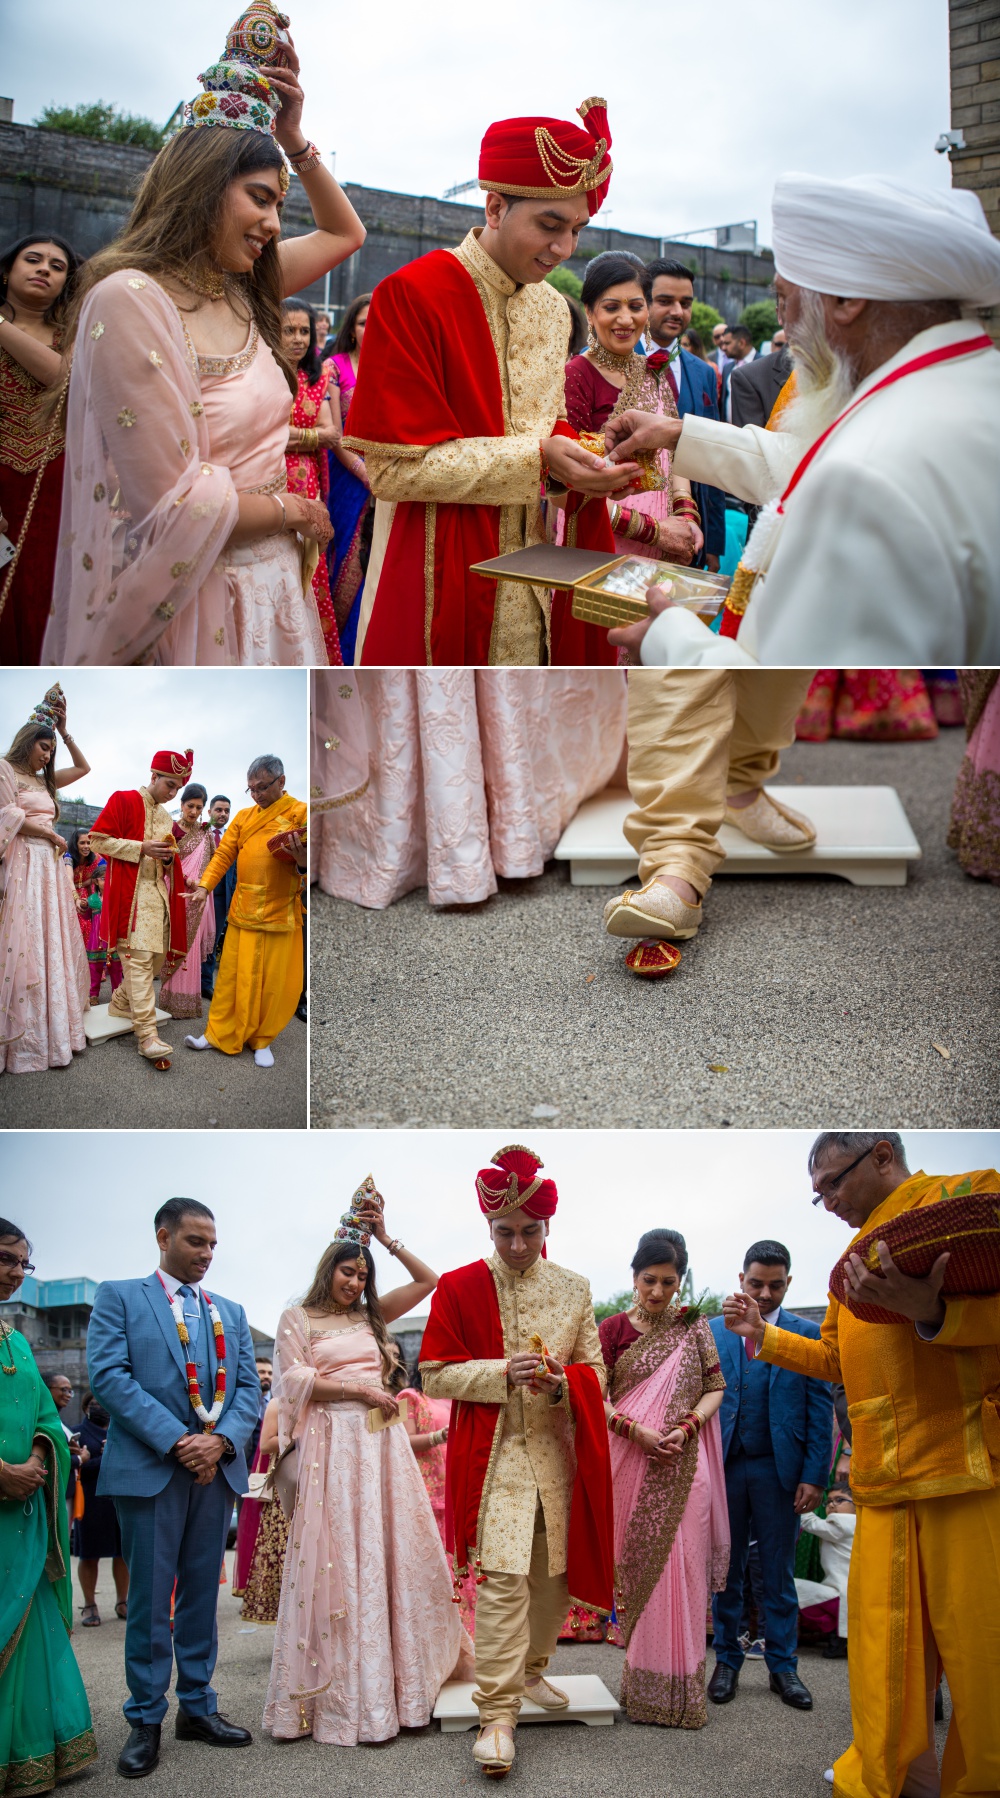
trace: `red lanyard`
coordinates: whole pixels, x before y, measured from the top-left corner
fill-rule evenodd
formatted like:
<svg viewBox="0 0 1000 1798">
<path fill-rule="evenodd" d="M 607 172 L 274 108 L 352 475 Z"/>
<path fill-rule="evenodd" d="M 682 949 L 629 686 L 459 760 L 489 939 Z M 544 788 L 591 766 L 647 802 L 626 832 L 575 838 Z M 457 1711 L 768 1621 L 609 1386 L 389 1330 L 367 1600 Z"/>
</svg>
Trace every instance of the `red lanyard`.
<svg viewBox="0 0 1000 1798">
<path fill-rule="evenodd" d="M 779 503 L 778 511 L 783 513 L 784 503 L 796 487 L 818 452 L 834 430 L 856 409 L 878 392 L 911 374 L 931 366 L 994 347 L 991 338 L 985 334 L 963 342 L 942 347 L 924 354 L 907 362 L 885 377 L 851 403 L 823 432 L 810 447 L 795 469 Z"/>
</svg>

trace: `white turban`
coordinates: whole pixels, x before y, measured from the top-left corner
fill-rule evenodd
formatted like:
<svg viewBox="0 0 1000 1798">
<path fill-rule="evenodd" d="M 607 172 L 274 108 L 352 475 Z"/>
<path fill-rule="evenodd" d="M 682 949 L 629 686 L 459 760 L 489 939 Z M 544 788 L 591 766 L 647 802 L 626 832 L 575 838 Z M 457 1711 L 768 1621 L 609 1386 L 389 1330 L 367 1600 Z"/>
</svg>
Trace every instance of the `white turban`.
<svg viewBox="0 0 1000 1798">
<path fill-rule="evenodd" d="M 917 189 L 876 174 L 837 180 L 790 172 L 777 179 L 773 201 L 773 245 L 776 273 L 796 285 L 838 296 L 909 302 L 949 299 L 984 308 L 1000 303 L 1000 242 L 991 235 L 979 197 L 971 191 Z"/>
</svg>

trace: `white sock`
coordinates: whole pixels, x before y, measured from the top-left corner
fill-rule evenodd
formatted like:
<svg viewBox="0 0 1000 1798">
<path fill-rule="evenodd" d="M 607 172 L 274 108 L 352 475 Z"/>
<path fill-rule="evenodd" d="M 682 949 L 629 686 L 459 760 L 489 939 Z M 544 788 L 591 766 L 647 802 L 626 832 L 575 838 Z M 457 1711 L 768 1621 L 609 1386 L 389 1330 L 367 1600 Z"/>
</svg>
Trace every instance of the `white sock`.
<svg viewBox="0 0 1000 1798">
<path fill-rule="evenodd" d="M 254 1057 L 255 1063 L 258 1067 L 271 1068 L 274 1064 L 274 1057 L 270 1047 L 265 1047 L 254 1051 Z"/>
<path fill-rule="evenodd" d="M 192 1049 L 198 1050 L 202 1050 L 209 1047 L 207 1036 L 195 1037 L 191 1035 L 187 1035 L 184 1039 L 185 1045 Z"/>
</svg>

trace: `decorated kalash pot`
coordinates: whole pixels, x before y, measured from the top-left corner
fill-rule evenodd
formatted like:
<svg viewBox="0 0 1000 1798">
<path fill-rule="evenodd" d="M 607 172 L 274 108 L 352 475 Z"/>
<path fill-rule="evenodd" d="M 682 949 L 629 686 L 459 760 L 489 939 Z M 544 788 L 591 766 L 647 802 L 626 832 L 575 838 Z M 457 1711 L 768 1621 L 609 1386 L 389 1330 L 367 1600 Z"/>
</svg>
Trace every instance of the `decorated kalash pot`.
<svg viewBox="0 0 1000 1798">
<path fill-rule="evenodd" d="M 47 690 L 42 701 L 33 710 L 28 720 L 30 724 L 42 724 L 55 730 L 64 701 L 64 695 L 61 686 L 58 682 Z"/>
<path fill-rule="evenodd" d="M 218 123 L 271 135 L 281 100 L 262 71 L 264 65 L 284 62 L 283 49 L 289 42 L 289 17 L 266 0 L 254 0 L 229 31 L 222 59 L 197 77 L 205 92 L 183 108 L 185 125 Z"/>
<path fill-rule="evenodd" d="M 381 1212 L 383 1208 L 383 1202 L 370 1174 L 353 1195 L 349 1208 L 342 1216 L 333 1239 L 356 1243 L 363 1250 L 367 1249 L 371 1240 L 371 1224 L 366 1212 L 372 1207 Z"/>
<path fill-rule="evenodd" d="M 526 583 L 572 594 L 572 616 L 580 621 L 610 628 L 630 625 L 649 617 L 647 591 L 653 584 L 666 588 L 672 603 L 689 609 L 710 626 L 723 610 L 730 578 L 704 569 L 690 568 L 643 556 L 582 549 L 574 546 L 543 542 L 474 564 L 471 571 L 490 579 Z"/>
</svg>

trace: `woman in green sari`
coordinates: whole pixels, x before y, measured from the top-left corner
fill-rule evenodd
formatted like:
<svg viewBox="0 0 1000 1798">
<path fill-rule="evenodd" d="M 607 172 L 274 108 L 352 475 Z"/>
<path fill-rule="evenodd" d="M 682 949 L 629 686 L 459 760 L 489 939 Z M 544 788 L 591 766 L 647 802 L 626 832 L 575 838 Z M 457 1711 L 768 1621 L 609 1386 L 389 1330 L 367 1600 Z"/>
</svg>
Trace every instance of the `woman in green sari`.
<svg viewBox="0 0 1000 1798">
<path fill-rule="evenodd" d="M 70 1642 L 72 1599 L 66 1507 L 63 1496 L 69 1472 L 69 1451 L 59 1416 L 24 1337 L 0 1317 L 0 1793 L 10 1798 L 32 1798 L 82 1770 L 98 1757 L 88 1701 Z M 0 1301 L 11 1300 L 30 1268 L 30 1246 L 19 1227 L 0 1217 Z"/>
</svg>

